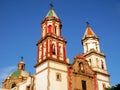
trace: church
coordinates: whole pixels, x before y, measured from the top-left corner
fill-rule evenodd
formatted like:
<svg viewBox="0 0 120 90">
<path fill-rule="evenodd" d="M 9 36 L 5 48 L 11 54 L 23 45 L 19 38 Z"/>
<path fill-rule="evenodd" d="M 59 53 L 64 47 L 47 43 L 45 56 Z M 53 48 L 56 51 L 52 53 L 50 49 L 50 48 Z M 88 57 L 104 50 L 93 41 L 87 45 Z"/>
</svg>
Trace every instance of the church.
<svg viewBox="0 0 120 90">
<path fill-rule="evenodd" d="M 66 46 L 67 42 L 61 35 L 62 22 L 55 12 L 52 6 L 51 6 L 47 14 L 41 23 L 42 34 L 36 45 L 38 50 L 37 52 L 37 56 L 36 65 L 34 65 L 36 71 L 33 75 L 29 75 L 31 74 L 25 70 L 25 64 L 22 57 L 18 65 L 18 69 L 9 75 L 2 83 L 2 90 L 105 90 L 105 88 L 110 87 L 110 79 L 109 81 L 110 76 L 108 73 L 106 63 L 106 59 L 105 54 L 101 52 L 100 48 L 99 37 L 94 33 L 89 24 L 88 22 L 86 28 L 84 35 L 81 40 L 84 51 L 83 53 L 77 54 L 74 58 L 72 63 L 70 63 L 68 58 L 66 55 Z"/>
</svg>

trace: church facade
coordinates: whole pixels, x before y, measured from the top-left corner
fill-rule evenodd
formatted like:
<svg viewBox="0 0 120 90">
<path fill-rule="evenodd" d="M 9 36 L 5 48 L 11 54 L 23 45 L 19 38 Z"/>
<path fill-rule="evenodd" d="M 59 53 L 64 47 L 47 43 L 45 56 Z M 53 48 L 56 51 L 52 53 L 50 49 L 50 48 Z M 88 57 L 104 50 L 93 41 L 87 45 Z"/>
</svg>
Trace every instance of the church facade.
<svg viewBox="0 0 120 90">
<path fill-rule="evenodd" d="M 82 43 L 84 51 L 82 54 L 77 54 L 74 58 L 73 62 L 70 64 L 69 60 L 66 55 L 66 40 L 61 36 L 61 32 L 62 24 L 60 20 L 56 14 L 52 6 L 50 9 L 47 14 L 46 16 L 41 23 L 42 30 L 42 34 L 40 39 L 37 44 L 38 51 L 37 52 L 37 61 L 35 67 L 36 72 L 32 75 L 25 71 L 25 64 L 21 58 L 21 60 L 18 64 L 18 70 L 17 70 L 7 77 L 2 83 L 2 90 L 103 90 L 107 87 L 110 87 L 110 82 L 109 78 L 110 76 L 107 71 L 105 56 L 101 51 L 100 48 L 99 40 L 98 36 L 94 33 L 89 24 L 87 24 L 86 30 L 84 35 L 82 39 Z"/>
</svg>

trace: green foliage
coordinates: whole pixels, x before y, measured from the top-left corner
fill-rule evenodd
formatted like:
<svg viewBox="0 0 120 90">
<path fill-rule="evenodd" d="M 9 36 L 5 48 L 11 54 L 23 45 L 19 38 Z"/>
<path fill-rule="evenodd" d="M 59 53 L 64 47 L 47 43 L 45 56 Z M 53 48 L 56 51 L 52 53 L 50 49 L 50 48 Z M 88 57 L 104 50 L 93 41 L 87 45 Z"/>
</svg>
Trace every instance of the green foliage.
<svg viewBox="0 0 120 90">
<path fill-rule="evenodd" d="M 110 88 L 106 88 L 106 90 L 120 90 L 120 84 L 115 85 L 117 86 L 113 86 Z"/>
</svg>

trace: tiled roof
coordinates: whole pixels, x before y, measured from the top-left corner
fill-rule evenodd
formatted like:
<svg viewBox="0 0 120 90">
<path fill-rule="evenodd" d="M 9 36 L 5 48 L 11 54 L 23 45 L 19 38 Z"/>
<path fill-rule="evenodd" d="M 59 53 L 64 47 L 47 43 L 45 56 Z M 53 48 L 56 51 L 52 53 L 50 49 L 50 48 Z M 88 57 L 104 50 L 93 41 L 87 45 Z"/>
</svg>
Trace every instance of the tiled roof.
<svg viewBox="0 0 120 90">
<path fill-rule="evenodd" d="M 92 37 L 97 38 L 99 38 L 97 36 L 93 31 L 89 25 L 88 25 L 86 29 L 85 33 L 82 39 L 88 38 L 89 37 L 94 38 Z"/>
<path fill-rule="evenodd" d="M 18 76 L 28 77 L 29 75 L 29 73 L 25 71 L 21 70 L 17 70 L 15 71 L 10 75 L 13 77 L 20 77 Z"/>
<path fill-rule="evenodd" d="M 75 56 L 78 58 L 85 58 L 83 54 L 79 54 Z"/>
<path fill-rule="evenodd" d="M 47 14 L 46 17 L 54 17 L 58 18 L 58 17 L 53 9 L 54 8 L 50 8 L 50 9 Z"/>
<path fill-rule="evenodd" d="M 94 35 L 94 33 L 92 31 L 90 27 L 88 27 L 87 30 L 87 35 Z"/>
</svg>

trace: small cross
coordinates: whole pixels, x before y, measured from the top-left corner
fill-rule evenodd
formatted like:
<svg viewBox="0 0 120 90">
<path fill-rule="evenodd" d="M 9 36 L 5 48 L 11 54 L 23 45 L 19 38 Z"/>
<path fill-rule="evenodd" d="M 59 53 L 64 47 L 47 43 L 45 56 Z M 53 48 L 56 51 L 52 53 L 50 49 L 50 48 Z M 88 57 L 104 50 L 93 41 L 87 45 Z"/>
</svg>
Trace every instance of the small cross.
<svg viewBox="0 0 120 90">
<path fill-rule="evenodd" d="M 21 56 L 21 60 L 23 60 L 23 58 L 25 57 Z"/>
<path fill-rule="evenodd" d="M 52 3 L 50 3 L 50 8 L 53 8 L 54 7 Z"/>
<path fill-rule="evenodd" d="M 86 22 L 87 26 L 91 25 L 89 23 L 89 22 Z"/>
</svg>

